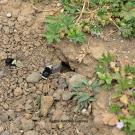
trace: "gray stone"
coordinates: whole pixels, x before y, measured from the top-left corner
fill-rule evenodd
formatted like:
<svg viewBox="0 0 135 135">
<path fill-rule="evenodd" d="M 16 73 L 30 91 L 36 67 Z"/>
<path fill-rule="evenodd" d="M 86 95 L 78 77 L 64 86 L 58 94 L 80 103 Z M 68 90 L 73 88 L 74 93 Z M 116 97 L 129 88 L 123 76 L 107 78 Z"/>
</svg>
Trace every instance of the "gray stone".
<svg viewBox="0 0 135 135">
<path fill-rule="evenodd" d="M 43 76 L 39 73 L 41 72 L 34 72 L 30 74 L 26 79 L 27 82 L 31 83 L 35 83 L 39 82 L 42 77 Z"/>
<path fill-rule="evenodd" d="M 58 91 L 57 89 L 53 95 L 54 100 L 60 100 L 61 98 L 61 94 L 62 96 L 63 90 L 62 89 L 58 89 Z"/>
<path fill-rule="evenodd" d="M 35 130 L 31 130 L 26 132 L 25 131 L 24 135 L 38 135 L 38 132 L 34 131 Z"/>
<path fill-rule="evenodd" d="M 13 120 L 15 117 L 16 116 L 14 110 L 9 110 L 8 109 L 7 114 L 10 120 Z"/>
<path fill-rule="evenodd" d="M 6 112 L 0 112 L 0 119 L 3 123 L 4 122 L 8 121 L 8 116 Z"/>
<path fill-rule="evenodd" d="M 54 101 L 52 96 L 42 96 L 41 99 L 41 105 L 40 112 L 41 110 L 41 115 L 46 116 L 47 116 L 48 113 L 50 108 L 51 108 L 51 107 L 53 103 L 53 101 Z"/>
<path fill-rule="evenodd" d="M 26 131 L 33 129 L 34 129 L 35 124 L 34 123 L 33 121 L 29 119 L 30 120 L 28 120 L 24 118 L 22 118 L 21 121 L 21 125 L 23 130 Z"/>
<path fill-rule="evenodd" d="M 0 72 L 0 77 L 1 79 L 4 75 L 4 71 L 2 69 Z"/>
<path fill-rule="evenodd" d="M 68 91 L 64 91 L 62 95 L 62 99 L 65 101 L 67 101 L 71 99 L 72 95 L 72 93 Z"/>
<path fill-rule="evenodd" d="M 7 131 L 5 131 L 0 134 L 2 135 L 9 135 L 11 134 Z"/>
<path fill-rule="evenodd" d="M 22 3 L 22 0 L 11 0 L 13 1 L 12 4 L 13 2 L 12 6 L 17 9 L 18 7 L 19 9 Z"/>
<path fill-rule="evenodd" d="M 58 81 L 59 84 L 59 88 L 64 89 L 68 87 L 67 82 L 66 84 L 66 79 L 62 78 L 61 77 Z"/>
<path fill-rule="evenodd" d="M 67 116 L 64 112 L 63 115 L 62 115 L 60 120 L 64 121 L 68 121 L 69 120 L 69 116 Z"/>
<path fill-rule="evenodd" d="M 70 79 L 69 77 L 69 80 L 67 80 L 70 91 L 71 90 L 73 86 L 78 84 L 82 82 L 82 80 L 86 80 L 86 77 L 82 75 L 78 74 L 73 75 Z"/>
</svg>

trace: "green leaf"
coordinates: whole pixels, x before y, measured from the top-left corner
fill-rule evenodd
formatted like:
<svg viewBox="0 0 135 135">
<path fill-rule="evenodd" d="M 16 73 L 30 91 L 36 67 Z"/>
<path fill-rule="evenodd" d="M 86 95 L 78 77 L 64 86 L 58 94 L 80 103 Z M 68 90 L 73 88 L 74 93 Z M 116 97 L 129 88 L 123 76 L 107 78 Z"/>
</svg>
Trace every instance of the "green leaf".
<svg viewBox="0 0 135 135">
<path fill-rule="evenodd" d="M 84 102 L 85 101 L 89 99 L 90 98 L 88 94 L 84 93 L 79 97 L 78 103 Z"/>
</svg>

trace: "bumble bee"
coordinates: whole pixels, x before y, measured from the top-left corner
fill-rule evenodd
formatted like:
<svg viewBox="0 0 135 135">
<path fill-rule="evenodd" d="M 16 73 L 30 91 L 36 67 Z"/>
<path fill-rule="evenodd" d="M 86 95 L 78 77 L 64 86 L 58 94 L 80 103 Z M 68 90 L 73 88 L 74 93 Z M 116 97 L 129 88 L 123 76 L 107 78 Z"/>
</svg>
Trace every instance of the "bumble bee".
<svg viewBox="0 0 135 135">
<path fill-rule="evenodd" d="M 48 79 L 48 78 L 53 72 L 53 66 L 51 65 L 47 66 L 46 66 L 42 73 L 42 78 L 44 79 Z"/>
<path fill-rule="evenodd" d="M 14 67 L 12 66 L 16 67 L 17 62 L 18 61 L 12 58 L 6 58 L 5 61 L 5 65 L 7 66 Z"/>
</svg>

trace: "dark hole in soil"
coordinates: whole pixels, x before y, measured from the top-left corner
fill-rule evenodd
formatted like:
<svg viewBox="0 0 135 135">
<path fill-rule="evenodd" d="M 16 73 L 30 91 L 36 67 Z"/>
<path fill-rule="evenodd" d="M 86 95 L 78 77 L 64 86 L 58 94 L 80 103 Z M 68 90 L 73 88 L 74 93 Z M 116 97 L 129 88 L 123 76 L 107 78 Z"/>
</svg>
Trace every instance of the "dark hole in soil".
<svg viewBox="0 0 135 135">
<path fill-rule="evenodd" d="M 72 70 L 68 62 L 63 62 L 62 60 L 61 64 L 61 68 L 60 72 L 63 73 L 71 71 L 75 72 L 75 70 Z"/>
</svg>

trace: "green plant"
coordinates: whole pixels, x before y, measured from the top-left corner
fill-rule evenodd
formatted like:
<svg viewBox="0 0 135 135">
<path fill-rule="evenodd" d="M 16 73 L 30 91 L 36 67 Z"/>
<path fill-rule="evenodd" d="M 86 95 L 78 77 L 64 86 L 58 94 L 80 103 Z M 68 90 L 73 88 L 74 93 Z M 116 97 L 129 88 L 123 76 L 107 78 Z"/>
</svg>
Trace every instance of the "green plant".
<svg viewBox="0 0 135 135">
<path fill-rule="evenodd" d="M 135 67 L 128 65 L 126 65 L 124 69 L 126 74 L 132 73 L 131 74 L 135 75 Z"/>
<path fill-rule="evenodd" d="M 38 108 L 39 109 L 41 105 L 41 95 L 39 95 L 35 97 L 34 98 L 33 102 L 34 108 Z"/>
<path fill-rule="evenodd" d="M 63 38 L 66 37 L 70 40 L 76 43 L 83 43 L 85 41 L 85 37 L 84 35 L 78 27 L 73 24 L 73 19 L 75 19 L 71 16 L 67 16 L 63 14 L 58 15 L 60 16 L 48 16 L 45 21 L 46 25 L 46 29 L 44 33 L 44 36 L 47 40 L 49 44 L 55 42 L 55 41 L 58 42 Z"/>
<path fill-rule="evenodd" d="M 110 54 L 105 55 L 104 53 L 101 58 L 100 57 L 99 62 L 96 67 L 96 78 L 98 81 L 98 85 L 106 87 L 112 90 L 111 101 L 110 101 L 111 103 L 108 110 L 112 113 L 114 113 L 118 116 L 120 121 L 117 126 L 117 128 L 121 129 L 121 127 L 123 127 L 122 130 L 126 132 L 127 135 L 132 135 L 135 130 L 135 116 L 134 118 L 135 112 L 135 102 L 134 104 L 135 98 L 135 94 L 134 90 L 135 86 L 135 67 L 133 66 L 128 65 L 121 67 L 123 66 L 118 65 L 116 59 L 115 61 L 115 57 Z M 123 126 L 124 124 L 124 128 Z"/>
<path fill-rule="evenodd" d="M 124 125 L 123 130 L 125 131 L 127 135 L 133 135 L 133 133 L 135 130 L 135 117 L 133 116 L 129 116 L 131 117 L 125 118 L 123 119 Z"/>
<path fill-rule="evenodd" d="M 120 107 L 116 104 L 110 104 L 109 108 L 109 112 L 114 113 L 118 113 L 120 111 Z"/>
<path fill-rule="evenodd" d="M 132 98 L 133 96 L 135 99 L 135 92 L 133 90 L 132 94 Z"/>
<path fill-rule="evenodd" d="M 132 103 L 128 105 L 128 109 L 130 113 L 134 115 L 135 113 L 135 103 Z"/>
<path fill-rule="evenodd" d="M 94 82 L 90 85 L 87 80 L 82 80 L 82 82 L 78 84 L 74 84 L 72 88 L 72 96 L 74 100 L 76 100 L 78 105 L 80 109 L 87 108 L 90 102 L 94 101 L 95 100 L 96 90 L 95 90 L 97 86 L 97 82 L 96 81 L 92 81 Z"/>
<path fill-rule="evenodd" d="M 70 26 L 70 27 L 67 32 L 67 38 L 71 41 L 75 42 L 76 43 L 84 43 L 85 41 L 85 37 L 84 33 L 80 32 L 82 31 L 80 30 L 79 29 L 77 26 L 74 25 Z"/>
<path fill-rule="evenodd" d="M 128 89 L 133 86 L 132 85 L 131 79 L 130 81 L 128 78 L 122 78 L 121 76 L 121 78 L 117 80 L 117 83 L 116 87 L 118 90 L 123 91 Z"/>
</svg>

